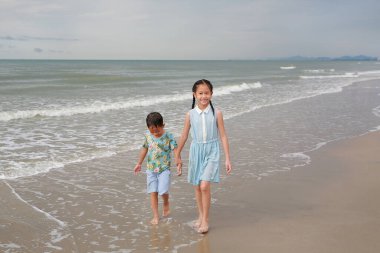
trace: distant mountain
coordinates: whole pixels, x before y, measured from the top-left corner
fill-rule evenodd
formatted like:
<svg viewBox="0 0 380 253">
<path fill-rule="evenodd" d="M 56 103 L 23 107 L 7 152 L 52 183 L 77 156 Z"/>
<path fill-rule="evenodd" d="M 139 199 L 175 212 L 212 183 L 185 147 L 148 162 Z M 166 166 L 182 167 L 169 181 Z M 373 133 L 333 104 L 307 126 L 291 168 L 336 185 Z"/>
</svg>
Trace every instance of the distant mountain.
<svg viewBox="0 0 380 253">
<path fill-rule="evenodd" d="M 332 59 L 334 60 L 345 61 L 376 61 L 379 59 L 376 57 L 374 57 L 362 55 L 357 55 L 359 56 L 344 56 L 336 58 Z"/>
<path fill-rule="evenodd" d="M 313 57 L 297 56 L 293 56 L 281 58 L 275 58 L 271 60 L 278 60 L 297 61 L 311 61 L 309 60 L 316 61 L 377 61 L 378 59 L 378 57 L 367 56 L 363 55 L 359 55 L 355 56 L 351 56 L 331 57 Z"/>
</svg>

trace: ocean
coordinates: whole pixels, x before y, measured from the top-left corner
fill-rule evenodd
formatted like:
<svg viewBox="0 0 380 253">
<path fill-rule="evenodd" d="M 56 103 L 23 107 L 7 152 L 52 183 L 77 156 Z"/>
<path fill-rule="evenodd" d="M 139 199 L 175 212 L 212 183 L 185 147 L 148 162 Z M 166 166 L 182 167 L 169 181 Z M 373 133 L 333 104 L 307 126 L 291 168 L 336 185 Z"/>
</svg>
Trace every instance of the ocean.
<svg viewBox="0 0 380 253">
<path fill-rule="evenodd" d="M 48 223 L 44 228 L 48 234 L 34 239 L 42 250 L 62 250 L 63 245 L 70 245 L 70 252 L 138 252 L 145 244 L 138 238 L 151 238 L 151 228 L 145 222 L 150 216 L 143 176 L 137 177 L 131 173 L 136 162 L 146 128 L 145 119 L 148 112 L 157 111 L 163 115 L 166 129 L 178 139 L 182 130 L 185 114 L 191 107 L 193 82 L 203 78 L 210 80 L 214 84 L 213 105 L 222 111 L 232 151 L 233 177 L 261 180 L 276 173 L 281 173 L 312 162 L 307 153 L 317 149 L 330 142 L 380 130 L 380 83 L 362 82 L 380 79 L 380 63 L 372 61 L 206 61 L 118 61 L 0 60 L 0 180 L 13 196 L 13 200 L 36 212 L 28 220 L 28 225 L 32 218 L 36 222 L 40 219 Z M 184 214 L 194 206 L 192 191 L 181 191 L 187 180 L 185 176 L 173 179 L 173 188 L 178 190 L 174 198 L 173 211 Z M 157 247 L 151 239 L 148 252 L 164 251 L 173 252 L 198 240 L 195 234 L 184 232 L 189 235 Z M 31 243 L 23 240 L 9 240 L 0 236 L 0 249 L 20 251 Z M 11 222 L 20 218 L 18 214 L 2 207 L 3 217 L 8 217 L 0 228 L 3 232 Z M 179 231 L 186 231 L 189 220 L 181 221 L 170 219 L 165 222 Z M 107 222 L 110 216 L 120 220 L 118 224 Z M 229 179 L 224 174 L 221 181 L 226 185 Z M 187 161 L 186 148 L 182 156 Z M 215 192 L 224 190 L 216 187 Z"/>
</svg>

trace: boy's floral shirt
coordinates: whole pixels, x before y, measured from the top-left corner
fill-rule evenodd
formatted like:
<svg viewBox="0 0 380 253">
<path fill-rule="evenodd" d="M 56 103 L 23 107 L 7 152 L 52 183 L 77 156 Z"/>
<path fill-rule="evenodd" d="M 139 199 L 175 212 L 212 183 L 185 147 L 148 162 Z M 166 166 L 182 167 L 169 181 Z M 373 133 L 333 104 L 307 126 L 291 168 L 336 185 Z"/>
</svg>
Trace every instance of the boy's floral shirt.
<svg viewBox="0 0 380 253">
<path fill-rule="evenodd" d="M 178 146 L 172 134 L 166 131 L 160 138 L 156 138 L 148 131 L 144 134 L 145 138 L 143 148 L 148 148 L 147 161 L 147 169 L 156 172 L 160 173 L 165 170 L 170 169 L 171 159 L 170 155 L 172 150 Z"/>
</svg>

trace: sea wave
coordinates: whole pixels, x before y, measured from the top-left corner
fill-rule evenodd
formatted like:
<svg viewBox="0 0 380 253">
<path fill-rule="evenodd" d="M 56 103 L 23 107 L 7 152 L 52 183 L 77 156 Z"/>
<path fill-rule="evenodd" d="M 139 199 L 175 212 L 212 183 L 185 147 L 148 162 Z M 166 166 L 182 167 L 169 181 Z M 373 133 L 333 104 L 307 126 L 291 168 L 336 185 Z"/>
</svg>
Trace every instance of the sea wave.
<svg viewBox="0 0 380 253">
<path fill-rule="evenodd" d="M 359 74 L 357 73 L 352 73 L 348 72 L 342 75 L 327 75 L 309 76 L 300 76 L 301 79 L 324 79 L 341 78 L 355 78 L 359 77 Z"/>
<path fill-rule="evenodd" d="M 69 164 L 78 163 L 87 161 L 92 160 L 96 158 L 104 158 L 113 156 L 117 154 L 118 152 L 110 150 L 99 150 L 99 151 L 76 158 L 68 159 L 64 161 L 59 162 L 55 161 L 41 161 L 33 163 L 17 162 L 12 162 L 8 169 L 6 167 L 6 171 L 0 171 L 0 179 L 15 179 L 21 177 L 31 176 L 43 173 L 49 172 L 50 170 L 63 168 L 65 166 Z M 126 150 L 132 150 L 137 148 L 133 147 Z M 124 149 L 119 152 L 125 151 Z"/>
<path fill-rule="evenodd" d="M 322 73 L 335 72 L 335 69 L 327 69 L 329 70 L 325 69 L 308 69 L 304 70 L 304 72 L 309 73 Z"/>
<path fill-rule="evenodd" d="M 229 86 L 222 87 L 217 89 L 216 88 L 213 95 L 216 96 L 218 96 L 230 94 L 234 92 L 239 92 L 251 89 L 255 89 L 262 88 L 262 84 L 260 82 L 257 82 L 253 83 L 249 83 L 251 84 L 243 83 L 239 85 Z M 186 98 L 187 100 L 187 97 Z"/>
<path fill-rule="evenodd" d="M 291 103 L 291 102 L 299 100 L 304 99 L 315 97 L 320 95 L 334 93 L 338 93 L 343 91 L 343 87 L 350 85 L 352 82 L 351 83 L 347 83 L 344 85 L 335 87 L 331 87 L 327 89 L 323 90 L 320 90 L 310 94 L 306 94 L 289 98 L 275 102 L 272 101 L 261 105 L 255 105 L 246 110 L 242 110 L 238 112 L 234 113 L 228 113 L 224 115 L 224 119 L 229 119 L 240 116 L 244 114 L 252 112 L 259 109 L 267 107 L 274 106 Z"/>
<path fill-rule="evenodd" d="M 150 106 L 154 105 L 182 101 L 187 100 L 191 94 L 187 93 L 185 94 L 179 94 L 155 96 L 140 98 L 134 98 L 127 101 L 110 102 L 96 101 L 85 105 L 77 106 L 68 106 L 58 109 L 52 109 L 48 108 L 44 109 L 28 110 L 10 111 L 0 112 L 0 121 L 7 121 L 19 119 L 24 119 L 38 117 L 57 117 L 72 116 L 77 114 L 100 113 L 112 110 L 121 110 L 129 108 Z M 257 89 L 263 87 L 260 82 L 250 84 L 244 83 L 237 85 L 233 85 L 221 87 L 214 90 L 214 96 L 221 96 L 230 94 L 236 92 L 240 92 L 251 89 Z"/>
<path fill-rule="evenodd" d="M 380 76 L 380 70 L 372 70 L 370 71 L 361 71 L 357 73 L 361 76 L 373 76 L 377 77 Z"/>
</svg>

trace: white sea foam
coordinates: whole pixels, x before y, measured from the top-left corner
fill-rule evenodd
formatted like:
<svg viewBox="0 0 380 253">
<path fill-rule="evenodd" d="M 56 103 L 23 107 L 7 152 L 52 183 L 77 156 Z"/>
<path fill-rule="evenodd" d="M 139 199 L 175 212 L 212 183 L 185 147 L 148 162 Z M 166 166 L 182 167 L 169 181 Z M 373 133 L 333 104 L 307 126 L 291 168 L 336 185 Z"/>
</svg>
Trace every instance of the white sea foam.
<svg viewBox="0 0 380 253">
<path fill-rule="evenodd" d="M 221 96 L 233 93 L 234 92 L 238 92 L 251 89 L 255 89 L 260 88 L 262 87 L 260 83 L 246 84 L 248 83 L 243 83 L 239 85 L 223 86 L 225 87 L 216 88 L 213 95 L 216 96 Z M 185 99 L 189 99 L 187 95 Z"/>
<path fill-rule="evenodd" d="M 215 89 L 213 96 L 220 96 L 230 94 L 234 92 L 239 92 L 251 89 L 255 89 L 262 88 L 262 84 L 260 82 L 256 82 L 251 84 L 243 83 L 239 85 L 229 86 L 227 86 Z M 188 99 L 188 96 L 186 96 L 186 99 Z"/>
<path fill-rule="evenodd" d="M 372 112 L 375 116 L 380 117 L 380 106 L 376 106 L 378 107 L 372 109 Z"/>
<path fill-rule="evenodd" d="M 12 162 L 12 168 L 8 173 L 4 172 L 0 173 L 0 179 L 14 179 L 19 177 L 36 175 L 37 174 L 47 172 L 52 169 L 56 168 L 60 168 L 64 166 L 64 164 L 62 163 L 50 161 L 41 161 L 33 165 L 24 163 L 25 162 Z"/>
<path fill-rule="evenodd" d="M 4 251 L 2 252 L 7 253 L 16 252 L 12 250 L 19 249 L 23 248 L 19 245 L 14 243 L 7 243 L 5 244 L 0 244 L 0 248 L 4 249 Z"/>
<path fill-rule="evenodd" d="M 295 167 L 303 166 L 305 165 L 310 164 L 311 160 L 310 156 L 307 155 L 301 152 L 296 152 L 298 153 L 290 153 L 281 155 L 282 158 L 292 159 L 302 162 L 293 166 Z"/>
<path fill-rule="evenodd" d="M 291 70 L 297 68 L 294 66 L 281 66 L 280 68 L 283 70 Z"/>
</svg>

